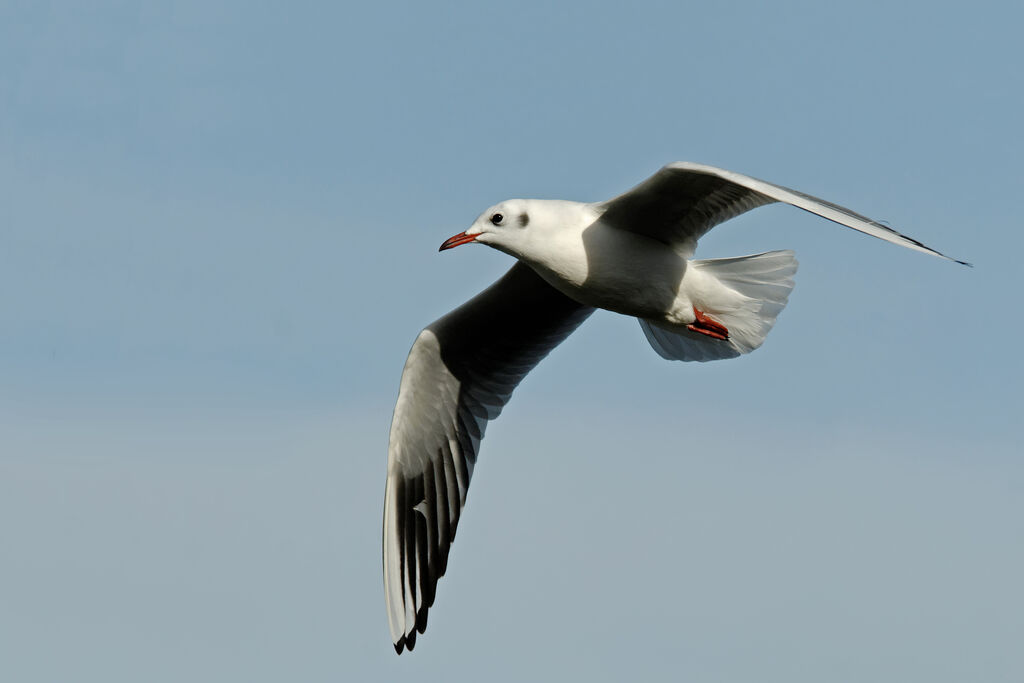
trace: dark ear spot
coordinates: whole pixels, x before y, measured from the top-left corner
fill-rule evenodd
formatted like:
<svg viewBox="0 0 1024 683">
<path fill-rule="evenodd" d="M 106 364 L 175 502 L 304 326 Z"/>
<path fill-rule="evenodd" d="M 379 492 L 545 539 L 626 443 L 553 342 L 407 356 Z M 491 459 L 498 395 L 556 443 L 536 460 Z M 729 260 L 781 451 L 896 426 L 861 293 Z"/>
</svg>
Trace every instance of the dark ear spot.
<svg viewBox="0 0 1024 683">
<path fill-rule="evenodd" d="M 525 212 L 519 215 L 519 221 L 520 227 L 526 227 L 529 222 L 529 217 Z"/>
</svg>

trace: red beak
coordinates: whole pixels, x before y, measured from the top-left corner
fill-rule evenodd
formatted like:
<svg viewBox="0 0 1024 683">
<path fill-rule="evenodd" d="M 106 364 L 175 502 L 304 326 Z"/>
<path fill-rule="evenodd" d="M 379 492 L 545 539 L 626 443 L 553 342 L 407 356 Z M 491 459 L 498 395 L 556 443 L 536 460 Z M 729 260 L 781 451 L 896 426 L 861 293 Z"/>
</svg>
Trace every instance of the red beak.
<svg viewBox="0 0 1024 683">
<path fill-rule="evenodd" d="M 478 235 L 479 234 L 467 235 L 465 231 L 449 238 L 440 246 L 439 251 L 441 251 L 475 241 Z"/>
</svg>

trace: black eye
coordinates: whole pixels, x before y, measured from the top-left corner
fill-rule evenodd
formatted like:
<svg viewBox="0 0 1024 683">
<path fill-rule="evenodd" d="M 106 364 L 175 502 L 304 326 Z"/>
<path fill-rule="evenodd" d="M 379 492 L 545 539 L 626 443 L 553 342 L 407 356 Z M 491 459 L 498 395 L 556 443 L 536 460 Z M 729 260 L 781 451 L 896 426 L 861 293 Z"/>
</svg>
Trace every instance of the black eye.
<svg viewBox="0 0 1024 683">
<path fill-rule="evenodd" d="M 500 213 L 495 213 L 490 217 L 490 222 L 496 226 L 501 224 L 504 219 L 503 215 Z"/>
</svg>

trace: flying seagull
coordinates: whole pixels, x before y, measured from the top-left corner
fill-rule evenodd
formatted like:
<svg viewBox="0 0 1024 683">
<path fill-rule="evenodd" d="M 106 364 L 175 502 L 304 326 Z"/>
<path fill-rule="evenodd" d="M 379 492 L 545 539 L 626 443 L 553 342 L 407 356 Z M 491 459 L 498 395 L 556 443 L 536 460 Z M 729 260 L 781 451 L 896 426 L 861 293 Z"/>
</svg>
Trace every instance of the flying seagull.
<svg viewBox="0 0 1024 683">
<path fill-rule="evenodd" d="M 598 307 L 637 318 L 653 350 L 668 360 L 707 361 L 736 357 L 759 347 L 787 302 L 797 265 L 792 251 L 775 251 L 743 257 L 706 260 L 692 260 L 698 239 L 714 226 L 757 207 L 776 202 L 789 204 L 840 224 L 899 245 L 961 263 L 875 221 L 824 200 L 734 172 L 695 163 L 671 163 L 628 192 L 605 202 L 589 203 L 555 200 L 507 200 L 487 210 L 465 231 L 445 241 L 439 250 L 479 242 L 509 254 L 519 260 L 497 283 L 422 330 L 413 345 L 403 371 L 390 434 L 383 525 L 383 573 L 388 620 L 395 650 L 414 649 L 417 632 L 423 634 L 439 577 L 443 575 L 487 422 L 496 418 L 523 377 Z"/>
</svg>

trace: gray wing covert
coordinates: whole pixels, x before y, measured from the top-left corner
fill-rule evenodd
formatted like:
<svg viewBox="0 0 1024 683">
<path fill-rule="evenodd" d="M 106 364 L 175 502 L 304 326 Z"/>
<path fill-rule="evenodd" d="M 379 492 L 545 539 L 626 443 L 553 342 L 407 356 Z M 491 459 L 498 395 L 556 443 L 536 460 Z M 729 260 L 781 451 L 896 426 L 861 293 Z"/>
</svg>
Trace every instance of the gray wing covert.
<svg viewBox="0 0 1024 683">
<path fill-rule="evenodd" d="M 692 256 L 699 238 L 716 225 L 753 209 L 777 201 L 752 189 L 688 164 L 672 164 L 664 167 L 642 183 L 625 193 L 604 203 L 603 221 L 619 228 L 644 235 L 673 246 L 687 256 Z"/>
</svg>

